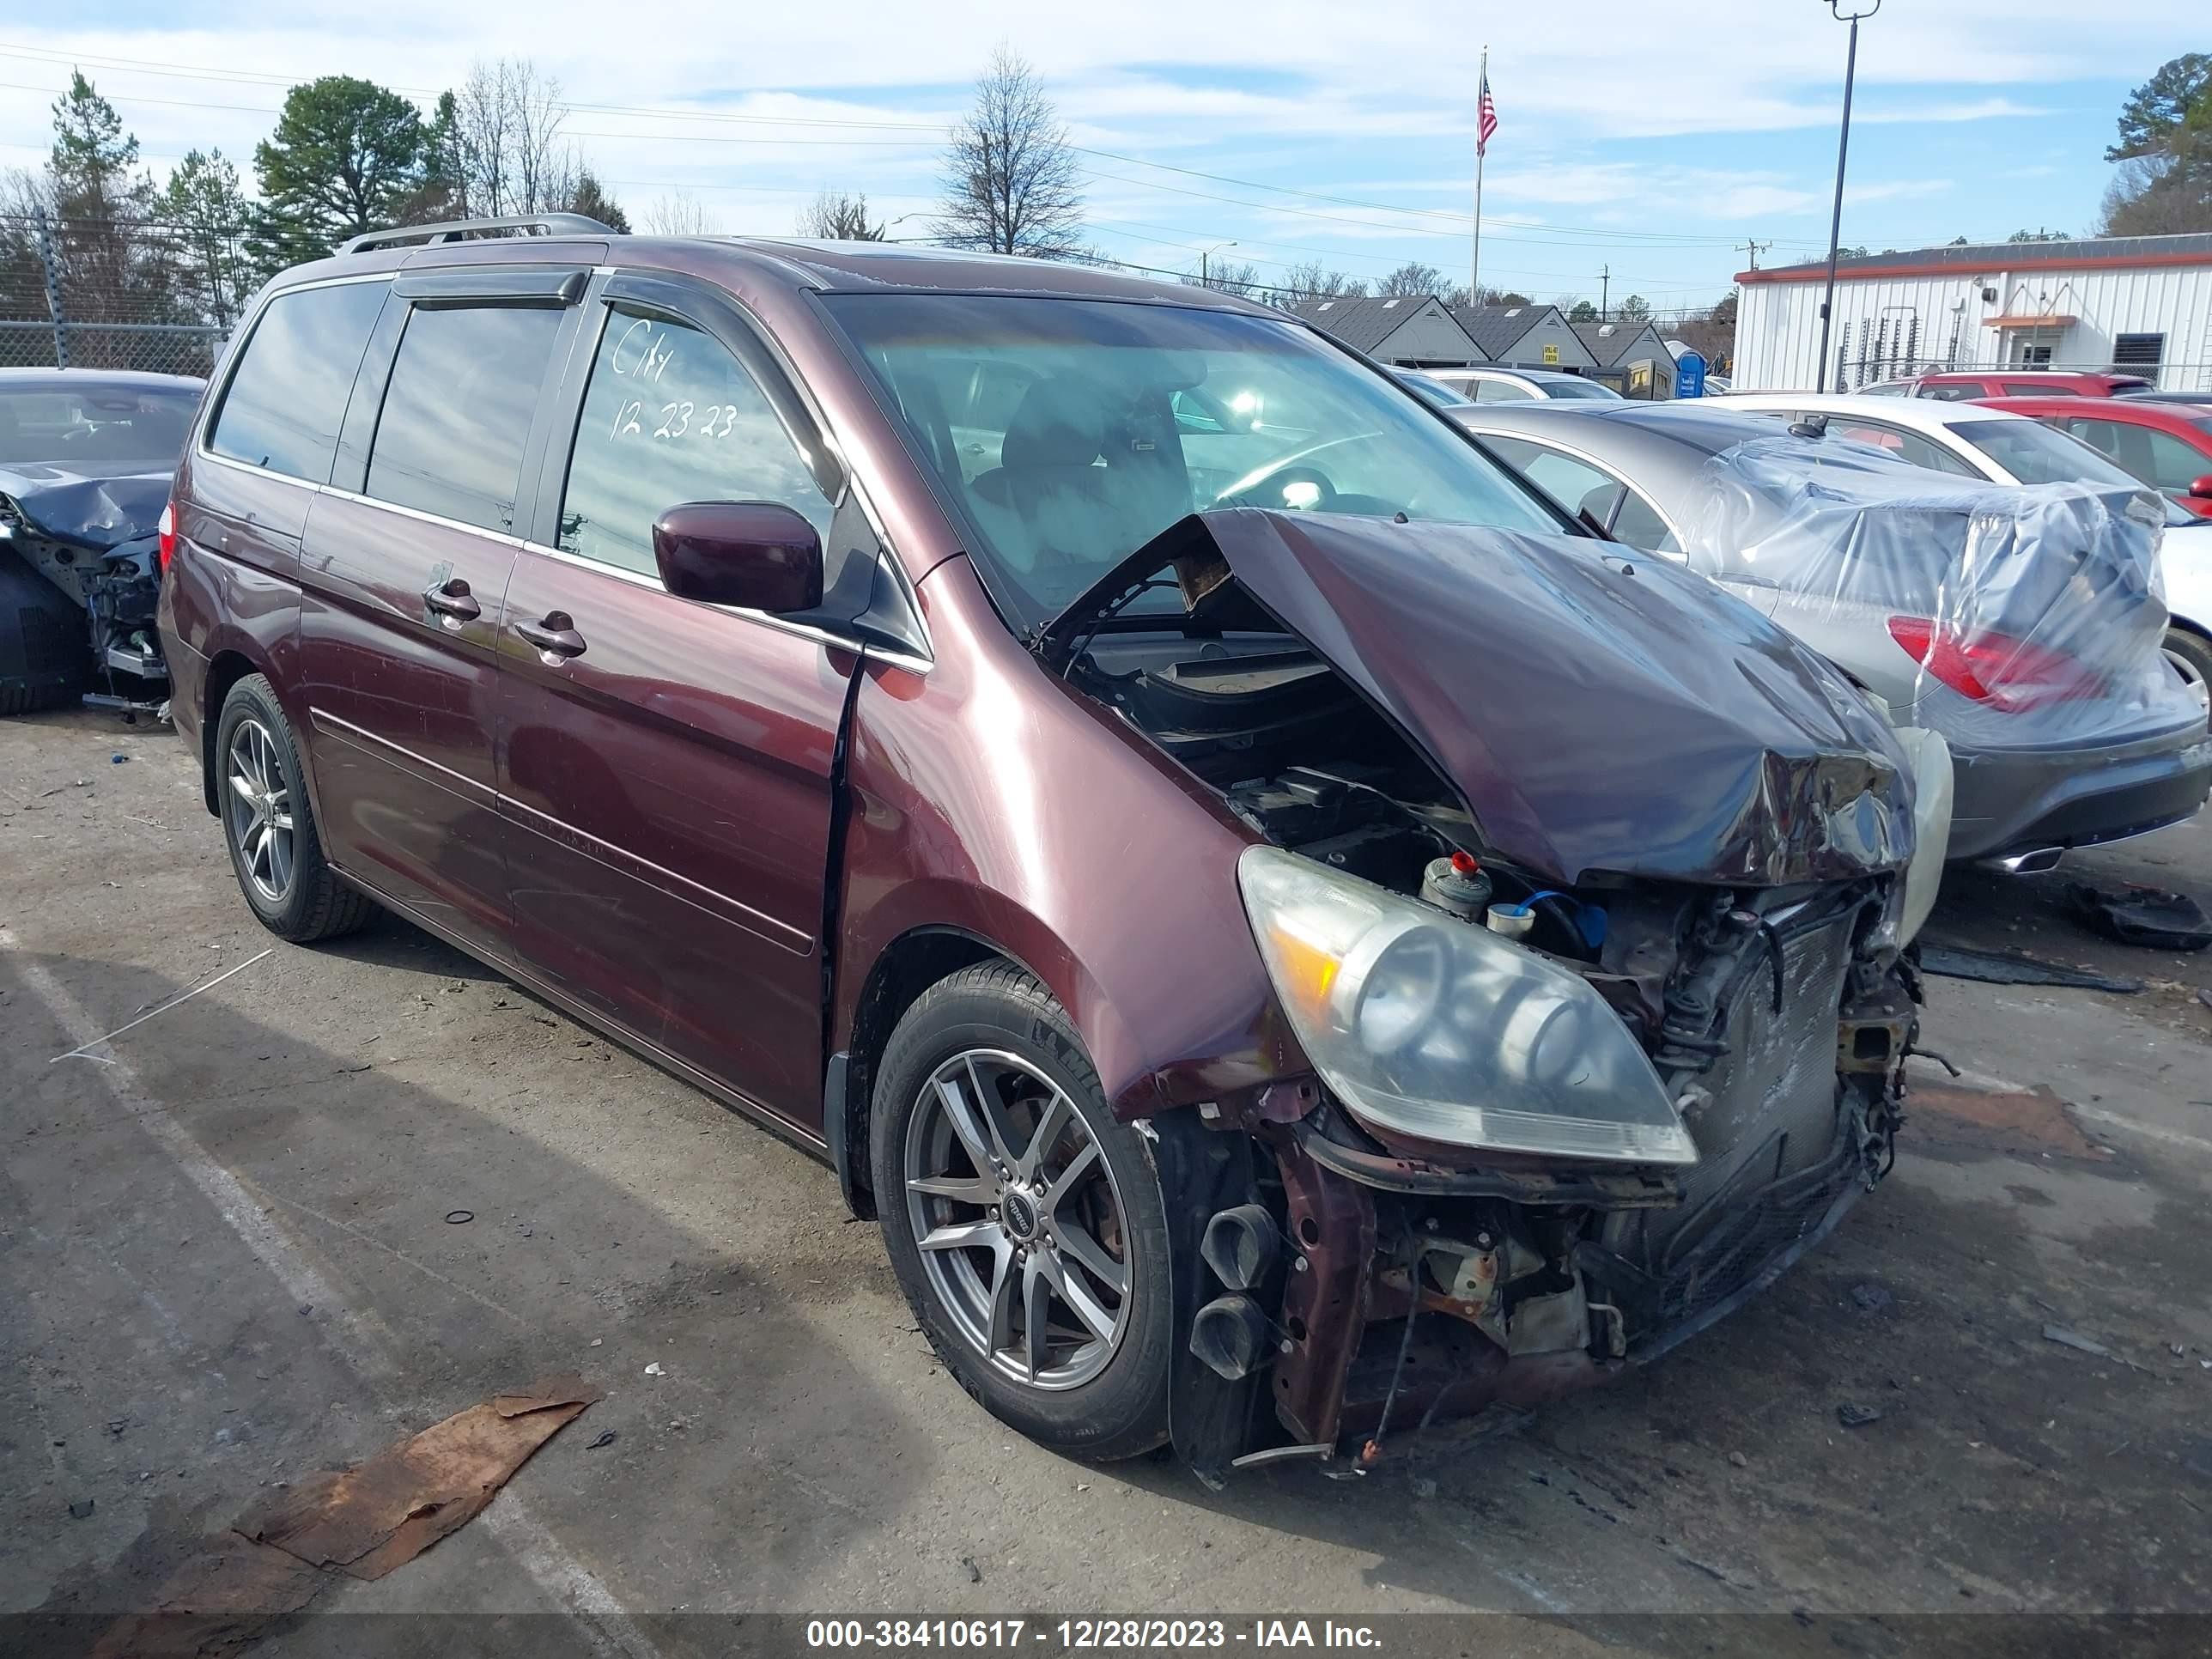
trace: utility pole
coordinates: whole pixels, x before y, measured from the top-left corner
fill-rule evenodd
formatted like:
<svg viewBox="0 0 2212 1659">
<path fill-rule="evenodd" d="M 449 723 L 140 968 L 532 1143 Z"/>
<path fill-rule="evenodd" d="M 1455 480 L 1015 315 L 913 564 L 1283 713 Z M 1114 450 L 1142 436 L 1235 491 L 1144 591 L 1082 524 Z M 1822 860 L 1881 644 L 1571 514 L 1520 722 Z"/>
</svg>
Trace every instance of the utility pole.
<svg viewBox="0 0 2212 1659">
<path fill-rule="evenodd" d="M 1855 78 L 1856 52 L 1860 21 L 1876 15 L 1882 0 L 1870 0 L 1864 10 L 1845 14 L 1841 9 L 1843 0 L 1826 0 L 1834 18 L 1850 23 L 1849 43 L 1826 280 L 1820 311 L 1821 329 L 1819 362 L 1816 366 L 1816 394 L 1825 392 L 1832 319 L 1832 307 L 1839 246 L 1840 220 L 1846 166 L 1850 113 Z"/>
<path fill-rule="evenodd" d="M 1238 245 L 1234 240 L 1215 244 L 1201 252 L 1200 259 L 1200 287 L 1210 287 L 1210 257 L 1212 252 L 1234 247 Z"/>
<path fill-rule="evenodd" d="M 1599 315 L 1601 321 L 1607 320 L 1608 314 L 1609 287 L 1609 263 L 1601 266 L 1601 287 Z"/>
<path fill-rule="evenodd" d="M 1751 239 L 1744 244 L 1737 245 L 1738 249 L 1747 252 L 1749 261 L 1749 269 L 1754 271 L 1758 270 L 1758 258 L 1761 252 L 1774 246 L 1771 240 L 1762 242 Z"/>
</svg>

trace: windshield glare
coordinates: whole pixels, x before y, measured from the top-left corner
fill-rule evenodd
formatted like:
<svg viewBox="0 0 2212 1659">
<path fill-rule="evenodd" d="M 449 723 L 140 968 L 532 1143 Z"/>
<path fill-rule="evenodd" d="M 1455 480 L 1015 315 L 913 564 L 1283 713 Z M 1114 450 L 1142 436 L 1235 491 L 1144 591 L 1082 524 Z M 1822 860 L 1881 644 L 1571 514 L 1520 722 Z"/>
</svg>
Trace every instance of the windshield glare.
<svg viewBox="0 0 2212 1659">
<path fill-rule="evenodd" d="M 1534 497 L 1398 386 L 1292 324 L 1237 313 L 1116 301 L 1008 296 L 833 295 L 823 302 L 862 354 L 910 434 L 910 443 L 971 524 L 995 586 L 1032 628 L 1054 617 L 1121 560 L 1190 512 L 1231 505 L 1450 521 L 1559 534 L 1563 526 Z M 1180 609 L 1171 593 L 1141 599 L 1129 610 Z"/>
<path fill-rule="evenodd" d="M 176 392 L 125 386 L 96 386 L 33 389 L 0 395 L 0 465 L 44 464 L 79 467 L 124 461 L 174 462 L 181 453 L 198 402 L 198 391 Z"/>
</svg>

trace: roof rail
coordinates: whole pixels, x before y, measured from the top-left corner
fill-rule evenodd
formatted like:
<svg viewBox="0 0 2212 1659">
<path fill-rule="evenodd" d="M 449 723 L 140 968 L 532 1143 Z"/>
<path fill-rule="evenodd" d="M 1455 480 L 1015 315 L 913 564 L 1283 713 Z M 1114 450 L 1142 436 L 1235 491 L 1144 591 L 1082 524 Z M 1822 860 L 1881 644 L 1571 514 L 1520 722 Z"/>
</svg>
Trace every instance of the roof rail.
<svg viewBox="0 0 2212 1659">
<path fill-rule="evenodd" d="M 419 241 L 428 246 L 440 245 L 486 233 L 507 232 L 540 235 L 589 234 L 618 234 L 612 227 L 583 215 L 568 212 L 550 212 L 533 215 L 472 219 L 400 227 L 361 234 L 345 242 L 337 251 L 341 256 Z"/>
</svg>

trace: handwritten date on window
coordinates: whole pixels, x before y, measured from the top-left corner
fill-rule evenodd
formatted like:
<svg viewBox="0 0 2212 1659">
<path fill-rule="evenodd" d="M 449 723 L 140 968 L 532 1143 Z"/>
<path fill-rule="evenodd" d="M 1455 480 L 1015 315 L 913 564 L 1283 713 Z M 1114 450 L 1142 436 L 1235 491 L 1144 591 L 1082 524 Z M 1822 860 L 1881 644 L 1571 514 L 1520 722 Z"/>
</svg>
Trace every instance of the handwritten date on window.
<svg viewBox="0 0 2212 1659">
<path fill-rule="evenodd" d="M 684 389 L 689 377 L 681 363 L 680 337 L 696 332 L 643 318 L 626 319 L 605 362 L 610 376 L 635 389 L 641 394 L 621 398 L 605 435 L 610 443 L 632 435 L 662 441 L 725 439 L 732 434 L 742 411 L 738 403 L 700 402 L 690 398 L 665 396 L 668 392 Z"/>
</svg>

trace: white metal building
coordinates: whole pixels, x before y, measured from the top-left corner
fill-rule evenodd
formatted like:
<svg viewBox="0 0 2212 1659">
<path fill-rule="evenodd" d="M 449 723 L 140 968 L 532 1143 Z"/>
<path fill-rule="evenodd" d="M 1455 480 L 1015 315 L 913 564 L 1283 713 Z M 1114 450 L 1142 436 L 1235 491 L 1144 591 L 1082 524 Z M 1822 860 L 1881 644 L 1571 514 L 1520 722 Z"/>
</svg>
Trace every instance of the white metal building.
<svg viewBox="0 0 2212 1659">
<path fill-rule="evenodd" d="M 2212 233 L 2167 236 L 1937 247 L 1847 258 L 1838 262 L 1827 385 L 1835 390 L 1944 368 L 2039 367 L 2066 369 L 2120 369 L 2154 378 L 2165 390 L 2212 390 Z M 1824 262 L 1741 272 L 1735 385 L 1742 391 L 1811 389 L 1817 382 Z"/>
</svg>

